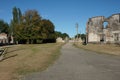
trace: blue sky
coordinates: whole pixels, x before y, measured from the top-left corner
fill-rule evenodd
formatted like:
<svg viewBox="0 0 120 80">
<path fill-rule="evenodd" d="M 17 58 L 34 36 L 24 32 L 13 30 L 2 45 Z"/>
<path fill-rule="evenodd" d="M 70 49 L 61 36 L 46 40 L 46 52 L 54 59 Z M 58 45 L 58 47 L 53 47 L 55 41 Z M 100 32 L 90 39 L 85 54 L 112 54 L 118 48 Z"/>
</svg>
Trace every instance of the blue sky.
<svg viewBox="0 0 120 80">
<path fill-rule="evenodd" d="M 22 12 L 23 13 L 28 10 L 34 9 L 38 11 L 41 16 L 46 19 L 50 19 L 54 24 L 55 25 L 55 29 L 56 31 L 60 31 L 64 33 L 68 33 L 72 38 L 75 34 L 76 36 L 76 31 L 75 24 L 78 23 L 79 25 L 79 33 L 85 33 L 85 29 L 87 20 L 92 17 L 97 16 L 103 16 L 108 17 L 113 14 L 120 13 L 120 0 L 0 0 L 0 19 L 2 19 L 6 22 L 10 23 L 10 21 L 12 18 L 12 9 L 15 5 L 18 8 L 20 8 Z"/>
</svg>

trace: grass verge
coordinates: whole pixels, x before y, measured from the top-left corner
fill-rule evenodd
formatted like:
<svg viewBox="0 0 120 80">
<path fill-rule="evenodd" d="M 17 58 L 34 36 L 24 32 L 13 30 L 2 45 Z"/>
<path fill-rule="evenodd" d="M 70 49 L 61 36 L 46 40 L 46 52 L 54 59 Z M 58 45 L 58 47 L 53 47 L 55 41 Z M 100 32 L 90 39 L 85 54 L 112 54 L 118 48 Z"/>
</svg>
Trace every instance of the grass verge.
<svg viewBox="0 0 120 80">
<path fill-rule="evenodd" d="M 80 43 L 74 43 L 74 47 L 75 46 L 82 49 L 93 51 L 99 53 L 109 54 L 114 55 L 120 55 L 120 47 L 116 46 L 112 44 L 91 44 L 83 45 Z"/>
<path fill-rule="evenodd" d="M 19 80 L 17 79 L 21 77 L 21 76 L 29 73 L 42 71 L 44 70 L 49 66 L 54 63 L 55 60 L 59 57 L 60 53 L 59 51 L 61 47 L 64 44 L 60 43 L 53 43 L 51 44 L 41 44 L 25 45 L 18 45 L 10 47 L 7 52 L 6 59 L 1 62 L 0 63 L 0 79 L 3 80 Z"/>
</svg>

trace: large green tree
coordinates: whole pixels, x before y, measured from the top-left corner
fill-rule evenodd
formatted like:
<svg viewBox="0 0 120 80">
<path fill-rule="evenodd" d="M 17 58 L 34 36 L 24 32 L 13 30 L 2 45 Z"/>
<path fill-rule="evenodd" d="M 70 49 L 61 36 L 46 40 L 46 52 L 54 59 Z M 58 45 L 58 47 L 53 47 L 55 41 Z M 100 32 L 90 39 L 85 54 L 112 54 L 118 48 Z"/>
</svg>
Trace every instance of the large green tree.
<svg viewBox="0 0 120 80">
<path fill-rule="evenodd" d="M 55 42 L 55 33 L 54 29 L 55 27 L 53 23 L 49 20 L 43 19 L 41 22 L 41 31 L 42 37 L 44 42 Z"/>
<path fill-rule="evenodd" d="M 36 10 L 27 10 L 23 15 L 20 10 L 20 9 L 15 7 L 14 9 L 13 7 L 13 20 L 11 22 L 12 28 L 14 35 L 15 39 L 20 43 L 37 43 L 42 41 L 45 42 L 55 42 L 55 36 L 54 25 L 50 20 L 42 19 L 42 18 Z"/>
<path fill-rule="evenodd" d="M 10 27 L 10 31 L 12 36 L 14 36 L 15 43 L 18 39 L 19 39 L 21 34 L 20 33 L 19 28 L 21 27 L 22 21 L 22 13 L 20 9 L 15 7 L 14 7 L 12 11 L 13 17 L 12 21 L 11 19 Z"/>
<path fill-rule="evenodd" d="M 23 33 L 21 33 L 25 35 L 23 35 L 26 40 L 27 38 L 27 43 L 32 43 L 36 40 L 40 38 L 41 38 L 41 33 L 40 32 L 41 28 L 40 27 L 41 17 L 36 10 L 28 10 L 28 12 L 27 10 L 23 16 L 23 23 L 24 27 L 21 29 L 23 29 Z"/>
</svg>

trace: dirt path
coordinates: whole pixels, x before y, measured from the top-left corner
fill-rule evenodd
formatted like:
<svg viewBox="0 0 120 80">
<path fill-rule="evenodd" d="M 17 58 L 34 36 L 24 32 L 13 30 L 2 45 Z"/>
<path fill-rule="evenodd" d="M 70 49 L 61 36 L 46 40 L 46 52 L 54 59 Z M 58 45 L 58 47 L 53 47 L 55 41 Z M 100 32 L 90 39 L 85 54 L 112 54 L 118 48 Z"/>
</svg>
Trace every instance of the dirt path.
<svg viewBox="0 0 120 80">
<path fill-rule="evenodd" d="M 46 70 L 40 73 L 41 72 L 31 74 L 24 77 L 22 80 L 120 80 L 120 56 L 115 56 L 102 54 L 98 54 L 93 52 L 81 50 L 76 48 L 73 45 L 72 47 L 72 43 L 67 43 L 69 44 L 64 45 L 61 50 L 62 55 L 60 57 L 53 66 L 50 67 Z"/>
</svg>

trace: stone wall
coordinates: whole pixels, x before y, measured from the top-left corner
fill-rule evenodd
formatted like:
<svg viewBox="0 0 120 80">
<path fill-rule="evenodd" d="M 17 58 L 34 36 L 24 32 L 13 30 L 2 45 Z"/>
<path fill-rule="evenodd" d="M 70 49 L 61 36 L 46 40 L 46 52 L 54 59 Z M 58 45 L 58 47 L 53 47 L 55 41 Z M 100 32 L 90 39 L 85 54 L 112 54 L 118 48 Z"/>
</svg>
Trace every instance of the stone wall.
<svg viewBox="0 0 120 80">
<path fill-rule="evenodd" d="M 3 44 L 8 43 L 8 41 L 7 34 L 3 33 L 1 33 L 0 36 L 0 43 Z"/>
<path fill-rule="evenodd" d="M 87 42 L 102 42 L 106 43 L 110 42 L 111 43 L 120 42 L 120 14 L 115 14 L 111 16 L 107 18 L 106 18 L 103 16 L 99 16 L 90 18 L 87 23 L 86 31 L 87 35 Z M 104 23 L 107 22 L 108 23 L 105 27 Z"/>
<path fill-rule="evenodd" d="M 59 36 L 56 40 L 57 43 L 62 42 L 64 43 L 65 41 L 60 37 Z"/>
<path fill-rule="evenodd" d="M 14 43 L 13 38 L 13 36 L 12 36 L 7 37 L 9 36 L 5 33 L 0 33 L 0 44 L 9 44 L 7 43 L 12 44 Z"/>
<path fill-rule="evenodd" d="M 90 18 L 88 22 L 87 21 L 87 26 L 88 40 L 90 42 L 101 42 L 99 41 L 103 38 L 102 37 L 101 35 L 103 34 L 103 28 L 104 16 L 98 16 L 96 17 Z"/>
</svg>

